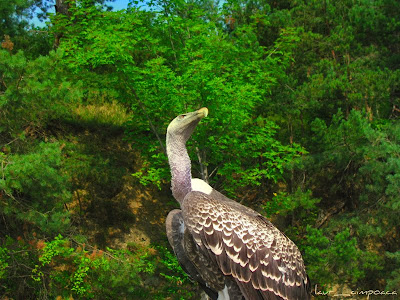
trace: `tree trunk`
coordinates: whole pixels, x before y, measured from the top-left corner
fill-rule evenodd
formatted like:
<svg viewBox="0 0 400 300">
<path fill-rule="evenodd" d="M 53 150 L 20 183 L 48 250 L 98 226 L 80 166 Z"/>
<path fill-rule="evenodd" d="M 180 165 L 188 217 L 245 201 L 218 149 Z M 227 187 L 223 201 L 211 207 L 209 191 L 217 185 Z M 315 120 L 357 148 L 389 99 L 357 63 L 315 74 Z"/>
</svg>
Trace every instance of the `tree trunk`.
<svg viewBox="0 0 400 300">
<path fill-rule="evenodd" d="M 69 9 L 71 1 L 72 0 L 56 0 L 55 8 L 56 14 L 57 16 L 62 15 L 66 16 L 69 18 L 70 16 Z M 53 45 L 53 49 L 57 49 L 59 47 L 60 41 L 63 35 L 63 32 L 60 31 L 55 34 L 55 40 Z M 56 20 L 55 22 L 57 22 L 57 17 Z"/>
</svg>

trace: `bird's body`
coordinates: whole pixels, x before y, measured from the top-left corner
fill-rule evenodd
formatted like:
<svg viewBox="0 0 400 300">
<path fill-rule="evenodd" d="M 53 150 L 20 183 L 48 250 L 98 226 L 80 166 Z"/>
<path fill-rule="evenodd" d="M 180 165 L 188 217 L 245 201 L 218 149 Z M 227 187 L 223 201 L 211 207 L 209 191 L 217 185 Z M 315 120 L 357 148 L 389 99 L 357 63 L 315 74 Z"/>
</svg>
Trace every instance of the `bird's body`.
<svg viewBox="0 0 400 300">
<path fill-rule="evenodd" d="M 211 299 L 252 299 L 295 299 L 304 300 L 309 299 L 309 282 L 301 255 L 295 244 L 261 215 L 255 211 L 232 200 L 215 190 L 204 181 L 191 178 L 190 165 L 185 145 L 187 140 L 202 117 L 206 116 L 208 112 L 205 108 L 195 112 L 179 116 L 171 122 L 167 132 L 167 151 L 172 173 L 172 193 L 181 206 L 181 210 L 174 210 L 169 213 L 166 224 L 168 239 L 182 267 L 203 289 Z M 185 123 L 179 123 L 185 118 L 189 120 Z"/>
</svg>

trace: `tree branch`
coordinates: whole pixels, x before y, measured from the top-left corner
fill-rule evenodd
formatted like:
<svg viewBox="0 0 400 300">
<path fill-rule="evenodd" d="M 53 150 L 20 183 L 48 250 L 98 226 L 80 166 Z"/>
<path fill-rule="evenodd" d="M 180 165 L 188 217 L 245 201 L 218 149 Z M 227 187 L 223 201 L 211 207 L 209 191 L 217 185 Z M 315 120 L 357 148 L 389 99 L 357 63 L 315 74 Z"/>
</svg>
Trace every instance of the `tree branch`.
<svg viewBox="0 0 400 300">
<path fill-rule="evenodd" d="M 165 155 L 167 155 L 165 147 L 158 133 L 149 116 L 144 105 L 138 96 L 135 89 L 131 87 L 129 87 L 139 105 L 148 121 L 151 129 L 152 131 L 155 135 L 161 147 L 161 148 Z"/>
<path fill-rule="evenodd" d="M 201 175 L 203 180 L 208 183 L 209 181 L 208 171 L 207 167 L 203 162 L 203 160 L 201 156 L 199 148 L 196 145 L 196 153 L 199 162 Z"/>
<path fill-rule="evenodd" d="M 342 202 L 341 202 L 337 205 L 329 209 L 326 215 L 322 218 L 316 221 L 316 228 L 318 228 L 318 229 L 333 215 L 337 213 L 345 206 L 346 202 L 344 201 Z"/>
<path fill-rule="evenodd" d="M 16 85 L 16 88 L 18 91 L 19 87 L 19 86 L 23 78 L 23 75 L 24 71 L 22 71 L 19 77 L 18 81 Z"/>
<path fill-rule="evenodd" d="M 7 86 L 4 80 L 4 74 L 2 74 L 1 81 L 1 82 L 6 89 L 7 89 Z"/>
</svg>

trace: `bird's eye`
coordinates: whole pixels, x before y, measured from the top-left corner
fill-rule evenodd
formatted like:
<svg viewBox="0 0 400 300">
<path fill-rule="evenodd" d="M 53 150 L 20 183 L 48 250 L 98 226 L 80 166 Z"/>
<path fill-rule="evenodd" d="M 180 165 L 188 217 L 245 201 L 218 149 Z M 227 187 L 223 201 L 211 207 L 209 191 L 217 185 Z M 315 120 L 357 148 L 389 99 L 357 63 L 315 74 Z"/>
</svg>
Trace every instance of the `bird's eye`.
<svg viewBox="0 0 400 300">
<path fill-rule="evenodd" d="M 179 119 L 183 119 L 187 116 L 184 114 L 183 114 L 179 116 Z"/>
</svg>

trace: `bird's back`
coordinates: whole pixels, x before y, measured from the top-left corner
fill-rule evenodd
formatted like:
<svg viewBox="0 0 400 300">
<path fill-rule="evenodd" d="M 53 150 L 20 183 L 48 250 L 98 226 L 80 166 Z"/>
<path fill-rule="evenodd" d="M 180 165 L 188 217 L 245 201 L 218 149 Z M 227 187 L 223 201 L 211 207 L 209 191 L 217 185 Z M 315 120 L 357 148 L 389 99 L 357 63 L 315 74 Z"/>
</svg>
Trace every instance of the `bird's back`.
<svg viewBox="0 0 400 300">
<path fill-rule="evenodd" d="M 295 244 L 261 215 L 253 210 L 234 201 L 213 190 L 209 195 L 196 191 L 190 192 L 184 199 L 182 203 L 182 212 L 185 224 L 192 235 L 195 242 L 201 250 L 209 256 L 226 276 L 232 276 L 240 288 L 246 299 L 309 299 L 309 281 L 306 274 L 304 264 L 300 252 Z"/>
</svg>

